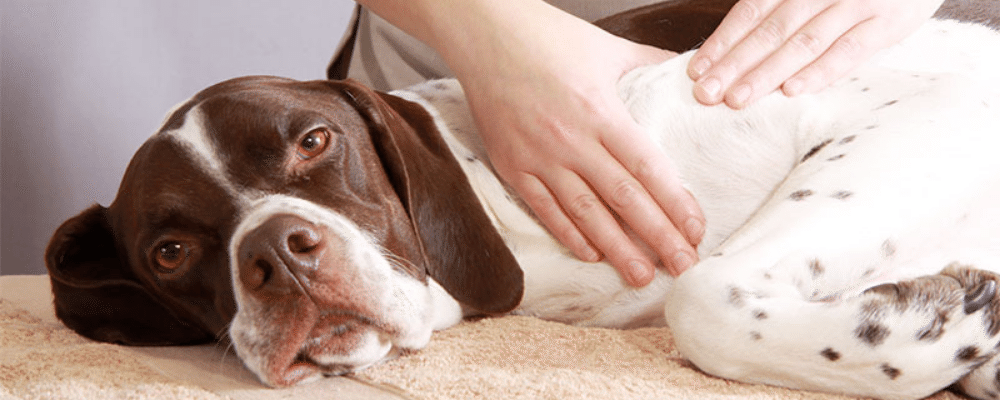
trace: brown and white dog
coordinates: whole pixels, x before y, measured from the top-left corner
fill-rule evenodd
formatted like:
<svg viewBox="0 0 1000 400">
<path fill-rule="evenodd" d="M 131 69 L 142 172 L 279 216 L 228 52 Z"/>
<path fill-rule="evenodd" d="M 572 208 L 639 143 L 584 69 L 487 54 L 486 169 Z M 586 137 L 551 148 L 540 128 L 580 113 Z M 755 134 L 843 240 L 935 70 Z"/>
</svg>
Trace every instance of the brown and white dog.
<svg viewBox="0 0 1000 400">
<path fill-rule="evenodd" d="M 677 164 L 683 179 L 704 209 L 708 223 L 699 264 L 676 281 L 663 273 L 644 289 L 629 288 L 607 264 L 576 261 L 537 222 L 491 170 L 459 86 L 453 81 L 434 81 L 385 95 L 349 81 L 300 82 L 272 77 L 242 77 L 207 88 L 170 112 L 161 129 L 136 152 L 114 202 L 108 208 L 96 205 L 64 223 L 56 232 L 46 254 L 59 318 L 71 328 L 95 340 L 136 345 L 186 344 L 229 339 L 244 364 L 268 385 L 281 386 L 356 370 L 425 345 L 434 331 L 457 323 L 464 315 L 515 313 L 580 325 L 618 327 L 670 325 L 682 353 L 706 372 L 743 381 L 885 398 L 916 398 L 952 385 L 977 398 L 996 398 L 1000 311 L 995 272 L 1000 270 L 1000 156 L 1000 34 L 978 25 L 936 21 L 823 93 L 791 99 L 773 94 L 744 111 L 696 105 L 684 69 L 690 54 L 631 72 L 620 81 L 620 93 L 636 119 Z M 644 9 L 643 17 L 669 18 L 695 3 Z M 716 22 L 724 11 L 704 10 Z M 638 29 L 616 19 L 623 32 Z"/>
</svg>

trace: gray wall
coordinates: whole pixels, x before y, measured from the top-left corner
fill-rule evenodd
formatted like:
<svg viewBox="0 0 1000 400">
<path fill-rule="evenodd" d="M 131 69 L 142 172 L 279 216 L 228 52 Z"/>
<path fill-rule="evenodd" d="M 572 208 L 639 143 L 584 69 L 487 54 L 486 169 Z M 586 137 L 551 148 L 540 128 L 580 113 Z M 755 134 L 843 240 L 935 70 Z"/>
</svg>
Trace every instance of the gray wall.
<svg viewBox="0 0 1000 400">
<path fill-rule="evenodd" d="M 60 223 L 95 202 L 108 205 L 113 198 L 127 162 L 142 142 L 159 126 L 167 110 L 212 83 L 241 75 L 277 75 L 300 79 L 321 79 L 350 17 L 354 2 L 343 0 L 263 1 L 141 0 L 3 0 L 0 9 L 0 142 L 2 149 L 0 156 L 0 274 L 44 274 L 42 255 L 49 236 Z"/>
</svg>

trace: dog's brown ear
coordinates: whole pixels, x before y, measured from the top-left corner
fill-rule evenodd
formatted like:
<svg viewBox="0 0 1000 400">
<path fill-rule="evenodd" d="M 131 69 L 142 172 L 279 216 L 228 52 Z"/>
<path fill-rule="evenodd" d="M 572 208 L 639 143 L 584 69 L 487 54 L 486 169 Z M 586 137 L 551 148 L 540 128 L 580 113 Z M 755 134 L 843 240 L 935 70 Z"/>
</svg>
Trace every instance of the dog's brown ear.
<svg viewBox="0 0 1000 400">
<path fill-rule="evenodd" d="M 56 230 L 47 248 L 45 258 L 52 286 L 56 315 L 65 325 L 84 336 L 97 341 L 135 345 L 166 345 L 203 343 L 214 339 L 212 335 L 180 319 L 154 298 L 140 283 L 124 262 L 117 249 L 115 238 L 106 218 L 106 208 L 96 205 L 66 221 Z"/>
<path fill-rule="evenodd" d="M 495 229 L 479 203 L 460 166 L 439 134 L 430 115 L 421 106 L 394 96 L 378 93 L 351 81 L 340 83 L 368 124 L 372 140 L 395 191 L 409 214 L 427 261 L 426 271 L 462 304 L 484 313 L 492 314 L 510 311 L 519 304 L 523 293 L 523 274 L 513 255 Z"/>
</svg>

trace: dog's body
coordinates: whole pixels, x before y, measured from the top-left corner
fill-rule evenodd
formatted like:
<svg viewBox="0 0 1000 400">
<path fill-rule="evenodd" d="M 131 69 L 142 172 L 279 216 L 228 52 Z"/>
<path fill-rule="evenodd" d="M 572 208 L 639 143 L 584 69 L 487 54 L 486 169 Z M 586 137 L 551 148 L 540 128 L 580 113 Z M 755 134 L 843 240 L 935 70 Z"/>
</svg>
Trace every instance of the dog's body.
<svg viewBox="0 0 1000 400">
<path fill-rule="evenodd" d="M 819 94 L 790 99 L 775 94 L 742 112 L 696 105 L 684 69 L 688 55 L 638 70 L 623 78 L 619 91 L 638 122 L 661 144 L 705 212 L 708 223 L 699 264 L 676 281 L 661 272 L 645 289 L 630 289 L 607 264 L 577 261 L 547 233 L 491 171 L 460 89 L 454 81 L 434 81 L 386 97 L 351 83 L 299 82 L 253 77 L 215 85 L 178 107 L 133 160 L 116 201 L 109 208 L 95 207 L 60 227 L 47 254 L 59 315 L 69 326 L 95 339 L 136 344 L 188 343 L 229 336 L 240 358 L 266 383 L 279 386 L 365 367 L 397 353 L 424 347 L 433 331 L 455 324 L 464 314 L 512 312 L 580 325 L 626 327 L 669 324 L 682 352 L 706 372 L 738 380 L 886 398 L 926 396 L 961 379 L 962 390 L 985 399 L 1000 393 L 996 355 L 1000 317 L 995 271 L 1000 273 L 1000 208 L 992 205 L 1000 193 L 1000 37 L 980 26 L 934 21 L 877 61 Z"/>
<path fill-rule="evenodd" d="M 662 272 L 647 289 L 627 289 L 609 267 L 583 263 L 571 257 L 517 206 L 485 165 L 482 145 L 477 142 L 457 84 L 431 83 L 395 93 L 425 106 L 441 121 L 440 129 L 525 272 L 525 295 L 516 313 L 583 325 L 623 327 L 661 323 L 660 304 L 666 300 L 666 315 L 682 352 L 707 372 L 739 380 L 887 398 L 919 398 L 947 386 L 997 353 L 1000 307 L 993 297 L 994 275 L 973 270 L 1000 272 L 1000 155 L 1000 36 L 983 28 L 935 21 L 870 65 L 816 96 L 790 99 L 774 94 L 744 112 L 698 106 L 690 95 L 691 83 L 684 72 L 689 55 L 627 75 L 620 84 L 621 95 L 639 123 L 657 139 L 706 213 L 708 228 L 699 250 L 702 261 L 676 284 Z M 1000 391 L 997 366 L 989 364 L 965 385 L 969 394 L 989 398 Z"/>
</svg>

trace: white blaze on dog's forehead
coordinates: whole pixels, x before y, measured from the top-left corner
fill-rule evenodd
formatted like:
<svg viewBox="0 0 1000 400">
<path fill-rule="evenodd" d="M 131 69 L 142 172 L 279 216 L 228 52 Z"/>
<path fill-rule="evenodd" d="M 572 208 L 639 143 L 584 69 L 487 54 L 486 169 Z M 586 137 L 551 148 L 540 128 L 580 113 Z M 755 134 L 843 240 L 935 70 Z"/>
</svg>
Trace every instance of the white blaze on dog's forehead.
<svg viewBox="0 0 1000 400">
<path fill-rule="evenodd" d="M 246 193 L 238 190 L 226 173 L 225 168 L 218 151 L 208 134 L 205 123 L 205 117 L 199 106 L 194 106 L 185 113 L 182 125 L 178 128 L 160 133 L 176 141 L 199 165 L 218 185 L 234 198 L 245 204 L 248 200 Z M 173 113 L 168 113 L 168 119 Z"/>
</svg>

